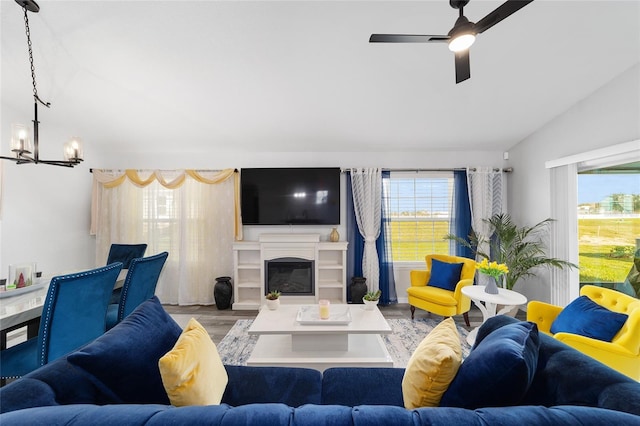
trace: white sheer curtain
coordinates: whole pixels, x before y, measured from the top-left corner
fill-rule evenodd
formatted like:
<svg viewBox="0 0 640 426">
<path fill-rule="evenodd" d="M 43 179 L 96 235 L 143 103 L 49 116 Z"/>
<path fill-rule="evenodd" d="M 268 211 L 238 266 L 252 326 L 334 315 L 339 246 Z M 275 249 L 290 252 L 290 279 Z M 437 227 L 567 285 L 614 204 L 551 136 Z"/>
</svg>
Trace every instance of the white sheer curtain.
<svg viewBox="0 0 640 426">
<path fill-rule="evenodd" d="M 214 303 L 213 294 L 214 278 L 220 276 L 231 276 L 233 270 L 232 245 L 234 238 L 236 213 L 235 184 L 232 172 L 217 184 L 204 183 L 186 175 L 184 171 L 162 172 L 162 179 L 148 179 L 154 172 L 137 172 L 138 180 L 125 179 L 116 186 L 108 183 L 102 184 L 98 180 L 109 181 L 104 172 L 94 172 L 95 189 L 93 206 L 97 264 L 104 264 L 111 243 L 148 243 L 146 256 L 168 250 L 169 255 L 156 289 L 156 294 L 163 303 L 185 305 Z M 197 172 L 199 178 L 213 180 L 222 172 Z"/>
<path fill-rule="evenodd" d="M 578 243 L 577 196 L 577 164 L 570 164 L 550 169 L 551 217 L 555 220 L 551 228 L 550 255 L 555 258 L 564 259 L 577 264 Z M 555 305 L 562 306 L 568 305 L 571 301 L 579 296 L 579 270 L 570 268 L 551 268 L 550 273 L 551 297 L 550 302 Z"/>
<path fill-rule="evenodd" d="M 364 248 L 362 270 L 370 291 L 376 291 L 379 287 L 379 264 L 378 255 L 376 247 L 376 241 L 380 234 L 381 216 L 382 176 L 381 169 L 377 168 L 357 168 L 350 170 L 353 196 L 354 208 L 358 228 L 365 241 Z"/>
<path fill-rule="evenodd" d="M 470 206 L 472 221 L 472 227 L 476 234 L 484 239 L 486 243 L 478 250 L 488 253 L 489 249 L 490 226 L 484 220 L 491 218 L 494 214 L 499 214 L 503 212 L 503 206 L 506 205 L 506 186 L 503 172 L 489 167 L 476 167 L 467 169 L 467 175 Z M 477 274 L 477 279 L 481 285 L 486 285 L 486 280 L 491 278 L 483 274 Z"/>
</svg>

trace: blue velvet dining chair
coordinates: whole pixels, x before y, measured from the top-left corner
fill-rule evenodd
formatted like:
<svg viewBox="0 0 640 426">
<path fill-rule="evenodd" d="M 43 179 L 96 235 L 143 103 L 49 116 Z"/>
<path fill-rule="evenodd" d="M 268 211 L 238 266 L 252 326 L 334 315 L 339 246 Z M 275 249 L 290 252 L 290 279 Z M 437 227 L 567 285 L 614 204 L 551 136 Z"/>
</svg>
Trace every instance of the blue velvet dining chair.
<svg viewBox="0 0 640 426">
<path fill-rule="evenodd" d="M 107 259 L 107 265 L 116 262 L 123 262 L 123 269 L 129 269 L 131 261 L 136 258 L 142 258 L 144 255 L 147 248 L 147 244 L 114 244 L 116 243 L 110 245 L 110 250 Z M 119 302 L 121 295 L 121 288 L 112 290 L 112 295 L 110 300 L 110 304 L 116 304 Z"/>
<path fill-rule="evenodd" d="M 2 379 L 18 378 L 82 346 L 103 334 L 105 329 L 105 315 L 111 294 L 123 264 L 117 262 L 106 266 L 82 272 L 53 277 L 50 283 L 42 312 L 38 336 L 4 350 L 0 351 L 0 375 Z"/>
<path fill-rule="evenodd" d="M 123 269 L 129 269 L 131 261 L 135 258 L 139 258 L 143 257 L 147 248 L 147 244 L 112 244 L 107 259 L 107 265 L 116 262 L 123 262 Z"/>
<path fill-rule="evenodd" d="M 106 315 L 106 330 L 109 330 L 137 308 L 140 304 L 154 296 L 155 291 L 160 274 L 168 256 L 167 251 L 162 253 L 144 258 L 139 258 L 133 259 L 128 270 L 123 286 L 119 303 L 115 304 L 109 304 Z"/>
</svg>

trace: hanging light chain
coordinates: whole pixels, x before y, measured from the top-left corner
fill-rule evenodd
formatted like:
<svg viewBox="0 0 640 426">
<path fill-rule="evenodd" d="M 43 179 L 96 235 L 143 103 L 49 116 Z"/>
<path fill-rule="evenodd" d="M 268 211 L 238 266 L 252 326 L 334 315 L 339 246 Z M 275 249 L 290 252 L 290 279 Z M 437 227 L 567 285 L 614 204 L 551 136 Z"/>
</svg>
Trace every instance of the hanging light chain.
<svg viewBox="0 0 640 426">
<path fill-rule="evenodd" d="M 23 6 L 25 27 L 25 31 L 27 38 L 28 51 L 30 64 L 33 88 L 34 98 L 36 100 L 46 107 L 50 107 L 50 103 L 41 100 L 38 95 L 36 81 L 34 61 L 33 59 L 32 44 L 30 36 L 30 30 L 28 16 L 28 11 L 26 7 Z"/>
</svg>

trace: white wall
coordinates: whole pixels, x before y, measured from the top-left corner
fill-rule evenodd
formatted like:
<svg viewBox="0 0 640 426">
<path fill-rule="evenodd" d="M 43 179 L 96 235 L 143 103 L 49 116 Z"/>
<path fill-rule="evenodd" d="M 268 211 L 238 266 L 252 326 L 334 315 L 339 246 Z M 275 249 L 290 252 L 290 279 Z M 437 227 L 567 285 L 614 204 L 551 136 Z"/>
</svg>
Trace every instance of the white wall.
<svg viewBox="0 0 640 426">
<path fill-rule="evenodd" d="M 507 164 L 515 169 L 510 178 L 508 189 L 508 210 L 517 223 L 532 225 L 550 216 L 550 172 L 545 167 L 545 162 L 551 160 L 616 144 L 640 139 L 640 65 L 636 65 L 547 124 L 509 150 L 510 159 Z M 545 273 L 519 286 L 515 289 L 521 291 L 529 298 L 546 301 L 550 301 L 550 291 L 548 277 Z M 548 102 L 553 102 L 552 93 Z"/>
</svg>

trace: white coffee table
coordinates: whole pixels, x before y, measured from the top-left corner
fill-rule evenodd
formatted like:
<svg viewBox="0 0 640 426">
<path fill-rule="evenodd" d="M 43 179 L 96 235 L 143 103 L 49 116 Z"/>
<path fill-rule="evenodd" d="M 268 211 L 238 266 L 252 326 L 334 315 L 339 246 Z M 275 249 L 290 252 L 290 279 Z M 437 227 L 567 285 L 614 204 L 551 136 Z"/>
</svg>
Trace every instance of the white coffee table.
<svg viewBox="0 0 640 426">
<path fill-rule="evenodd" d="M 342 366 L 393 367 L 393 361 L 380 334 L 391 334 L 391 328 L 376 306 L 374 310 L 365 310 L 363 305 L 331 304 L 331 319 L 344 317 L 344 313 L 349 310 L 351 322 L 347 324 L 301 324 L 296 320 L 300 308 L 317 309 L 317 305 L 291 305 L 283 304 L 276 310 L 261 309 L 248 331 L 249 335 L 259 335 L 258 340 L 252 353 L 246 364 L 252 366 L 289 366 L 313 368 L 323 372 L 328 367 Z"/>
<path fill-rule="evenodd" d="M 498 294 L 485 293 L 485 286 L 473 285 L 462 288 L 462 293 L 471 299 L 483 314 L 483 323 L 493 316 L 505 314 L 511 310 L 516 306 L 526 304 L 528 299 L 523 295 L 509 289 L 498 288 Z M 467 337 L 467 343 L 474 345 L 479 326 L 469 333 Z M 500 311 L 496 312 L 497 305 L 505 305 Z"/>
</svg>

